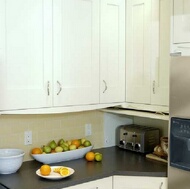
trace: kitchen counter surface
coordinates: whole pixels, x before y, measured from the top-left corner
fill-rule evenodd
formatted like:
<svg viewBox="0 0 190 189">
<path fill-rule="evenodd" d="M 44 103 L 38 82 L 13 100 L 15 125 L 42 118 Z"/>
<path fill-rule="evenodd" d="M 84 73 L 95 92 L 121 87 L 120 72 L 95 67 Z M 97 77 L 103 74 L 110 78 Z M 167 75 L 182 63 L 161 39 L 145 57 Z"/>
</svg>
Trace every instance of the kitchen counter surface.
<svg viewBox="0 0 190 189">
<path fill-rule="evenodd" d="M 146 176 L 167 177 L 167 164 L 153 160 L 147 159 L 145 155 L 133 152 L 123 150 L 117 147 L 110 147 L 93 150 L 94 151 L 99 152 L 103 154 L 103 158 L 102 162 L 88 162 L 83 158 L 76 160 L 52 164 L 50 166 L 67 166 L 73 168 L 75 171 L 75 173 L 69 177 L 59 180 L 48 180 L 40 177 L 36 175 L 36 170 L 39 169 L 42 163 L 36 161 L 32 161 L 24 162 L 20 169 L 16 173 L 7 175 L 0 175 L 0 183 L 4 184 L 7 188 L 14 189 L 59 189 L 70 186 L 94 180 L 103 178 L 109 176 L 117 175 L 136 176 Z"/>
</svg>

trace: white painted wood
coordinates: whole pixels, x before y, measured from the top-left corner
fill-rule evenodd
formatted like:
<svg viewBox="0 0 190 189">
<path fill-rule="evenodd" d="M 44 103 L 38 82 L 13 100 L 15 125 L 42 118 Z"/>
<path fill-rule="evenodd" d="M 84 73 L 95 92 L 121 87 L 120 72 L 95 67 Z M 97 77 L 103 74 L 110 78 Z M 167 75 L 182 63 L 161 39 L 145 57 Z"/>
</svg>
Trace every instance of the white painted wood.
<svg viewBox="0 0 190 189">
<path fill-rule="evenodd" d="M 101 31 L 100 40 L 100 103 L 121 102 L 125 102 L 125 0 L 101 0 L 101 24 L 100 33 Z"/>
<path fill-rule="evenodd" d="M 4 111 L 0 111 L 0 115 L 23 114 L 53 114 L 64 113 L 77 112 L 86 111 L 97 110 L 101 110 L 103 108 L 111 107 L 120 105 L 120 103 L 108 103 L 104 104 L 98 104 L 80 105 L 66 106 L 58 107 L 40 108 L 31 109 L 13 110 Z"/>
<path fill-rule="evenodd" d="M 113 176 L 113 189 L 166 189 L 168 188 L 167 183 L 167 177 L 147 177 L 127 176 Z"/>
<path fill-rule="evenodd" d="M 47 82 L 50 81 L 50 91 L 52 86 L 51 77 L 52 50 L 51 46 L 52 40 L 52 31 L 51 26 L 52 20 L 51 11 L 52 13 L 51 6 L 52 0 L 42 1 L 44 0 L 0 0 L 0 73 L 1 77 L 0 82 L 0 110 L 21 109 L 31 108 L 48 107 L 52 102 L 52 93 L 48 97 L 47 90 Z"/>
<path fill-rule="evenodd" d="M 180 52 L 182 56 L 189 56 L 190 54 L 190 0 L 171 0 L 171 10 L 170 8 L 171 16 L 171 39 L 170 37 L 171 43 L 170 49 L 171 53 L 173 53 Z"/>
<path fill-rule="evenodd" d="M 190 0 L 173 0 L 174 4 L 173 9 L 174 18 L 173 16 L 174 21 L 173 24 L 174 24 L 174 28 L 173 32 L 174 36 L 173 41 L 175 43 L 190 43 Z"/>
<path fill-rule="evenodd" d="M 150 76 L 151 56 L 150 52 L 151 52 L 151 12 L 151 0 L 128 0 L 126 8 L 126 100 L 127 102 L 146 103 L 150 104 Z"/>
<path fill-rule="evenodd" d="M 169 74 L 170 52 L 170 11 L 168 11 L 170 8 L 170 1 L 152 1 L 152 29 L 151 54 L 152 58 L 151 63 L 151 104 L 154 105 L 168 106 L 169 108 Z"/>
<path fill-rule="evenodd" d="M 74 186 L 63 188 L 66 189 L 80 189 L 78 188 L 83 189 L 112 189 L 112 176 L 109 177 L 93 181 L 88 182 L 81 184 L 79 184 Z"/>
<path fill-rule="evenodd" d="M 143 118 L 147 118 L 159 120 L 164 120 L 168 121 L 169 119 L 169 115 L 167 114 L 156 112 L 157 113 L 141 111 L 133 110 L 112 109 L 102 109 L 104 110 L 100 110 L 108 113 L 118 114 L 119 115 L 123 115 L 131 117 L 131 116 Z"/>
<path fill-rule="evenodd" d="M 85 104 L 93 104 L 99 102 L 99 0 L 54 0 L 53 3 L 53 53 L 54 75 L 53 77 L 54 81 L 54 106 L 78 105 Z M 60 91 L 60 84 L 62 89 L 60 93 L 56 94 Z"/>
<path fill-rule="evenodd" d="M 127 25 L 126 30 L 126 99 L 127 103 L 131 103 L 149 105 L 154 105 L 151 107 L 160 106 L 169 106 L 169 66 L 170 58 L 169 54 L 170 50 L 169 45 L 170 34 L 169 30 L 170 24 L 170 13 L 168 10 L 170 7 L 170 1 L 148 0 L 149 1 L 138 0 L 134 1 L 130 0 L 127 3 L 126 21 Z M 154 112 L 158 109 L 153 109 Z"/>
</svg>

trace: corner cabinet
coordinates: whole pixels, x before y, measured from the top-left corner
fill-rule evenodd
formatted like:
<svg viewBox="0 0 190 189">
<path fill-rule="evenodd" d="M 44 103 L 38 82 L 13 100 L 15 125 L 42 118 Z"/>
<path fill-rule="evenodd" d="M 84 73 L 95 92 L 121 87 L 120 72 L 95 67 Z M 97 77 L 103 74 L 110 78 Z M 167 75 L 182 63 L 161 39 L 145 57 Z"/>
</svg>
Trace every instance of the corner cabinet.
<svg viewBox="0 0 190 189">
<path fill-rule="evenodd" d="M 79 184 L 74 186 L 63 188 L 66 189 L 80 189 L 78 188 L 83 189 L 112 189 L 112 177 L 113 176 L 101 179 L 88 182 L 81 184 Z"/>
<path fill-rule="evenodd" d="M 100 39 L 100 103 L 121 102 L 125 102 L 125 0 L 101 0 L 101 13 L 100 26 L 101 24 L 100 31 L 101 34 Z"/>
<path fill-rule="evenodd" d="M 52 32 L 51 28 L 52 18 L 52 1 L 50 0 L 0 0 L 0 77 L 1 75 L 0 84 L 0 110 L 21 109 L 47 107 L 52 104 L 52 99 L 49 93 L 51 88 L 50 83 L 52 79 Z"/>
<path fill-rule="evenodd" d="M 172 19 L 171 29 L 172 27 L 171 34 L 171 53 L 181 53 L 185 56 L 190 55 L 190 0 L 171 0 L 172 4 L 172 8 L 171 13 Z"/>
<path fill-rule="evenodd" d="M 127 176 L 113 176 L 113 189 L 147 189 L 166 189 L 168 188 L 167 179 L 166 177 L 149 177 Z"/>
<path fill-rule="evenodd" d="M 169 41 L 170 14 L 168 11 L 170 5 L 169 1 L 149 0 L 127 0 L 126 3 L 126 102 L 129 103 L 128 107 L 137 109 L 141 109 L 143 105 L 145 110 L 159 111 L 168 110 L 169 98 L 169 60 L 170 62 L 169 46 L 170 42 Z"/>
</svg>

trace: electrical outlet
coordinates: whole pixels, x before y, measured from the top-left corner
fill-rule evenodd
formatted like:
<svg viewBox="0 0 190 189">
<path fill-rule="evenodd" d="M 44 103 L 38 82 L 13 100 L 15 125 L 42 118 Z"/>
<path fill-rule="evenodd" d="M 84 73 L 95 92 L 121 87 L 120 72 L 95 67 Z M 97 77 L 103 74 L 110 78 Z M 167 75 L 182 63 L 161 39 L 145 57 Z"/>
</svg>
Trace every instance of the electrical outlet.
<svg viewBox="0 0 190 189">
<path fill-rule="evenodd" d="M 24 134 L 24 143 L 25 145 L 29 145 L 32 144 L 32 131 L 25 131 Z"/>
<path fill-rule="evenodd" d="M 91 124 L 85 124 L 85 136 L 89 136 L 93 134 L 92 133 Z"/>
</svg>

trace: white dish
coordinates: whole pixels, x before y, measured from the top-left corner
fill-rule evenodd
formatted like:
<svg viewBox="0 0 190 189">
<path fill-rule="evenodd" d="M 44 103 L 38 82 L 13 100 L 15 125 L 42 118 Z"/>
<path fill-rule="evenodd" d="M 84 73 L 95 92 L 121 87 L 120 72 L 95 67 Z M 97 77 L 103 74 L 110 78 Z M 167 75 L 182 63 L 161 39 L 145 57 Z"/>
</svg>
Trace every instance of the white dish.
<svg viewBox="0 0 190 189">
<path fill-rule="evenodd" d="M 8 174 L 15 173 L 21 166 L 23 162 L 24 154 L 25 154 L 23 150 L 19 149 L 0 149 L 0 174 Z"/>
<path fill-rule="evenodd" d="M 70 173 L 68 173 L 70 174 L 66 176 L 62 176 L 58 173 L 52 171 L 54 170 L 52 169 L 60 167 L 66 167 L 64 166 L 51 166 L 51 173 L 47 176 L 45 176 L 41 175 L 40 170 L 39 168 L 36 172 L 36 173 L 38 176 L 44 178 L 52 180 L 57 180 L 65 178 L 70 176 L 75 172 L 74 169 L 73 169 L 69 167 L 66 168 L 68 168 Z"/>
<path fill-rule="evenodd" d="M 54 153 L 46 154 L 31 154 L 34 159 L 45 164 L 57 163 L 59 162 L 72 160 L 82 158 L 86 155 L 85 154 L 91 150 L 93 146 L 88 146 L 90 147 L 86 147 L 79 149 L 63 152 Z"/>
</svg>

